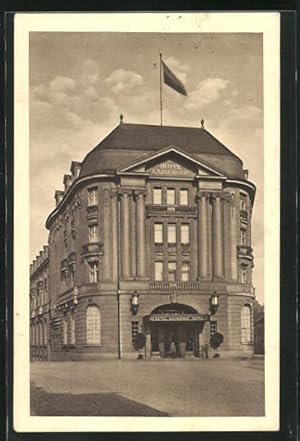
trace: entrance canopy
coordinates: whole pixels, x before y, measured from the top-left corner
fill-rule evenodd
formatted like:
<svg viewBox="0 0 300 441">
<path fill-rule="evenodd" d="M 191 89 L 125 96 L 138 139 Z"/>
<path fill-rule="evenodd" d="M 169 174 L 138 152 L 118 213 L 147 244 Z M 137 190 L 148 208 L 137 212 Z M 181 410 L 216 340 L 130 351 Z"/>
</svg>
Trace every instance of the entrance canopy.
<svg viewBox="0 0 300 441">
<path fill-rule="evenodd" d="M 145 317 L 151 322 L 200 322 L 209 320 L 209 314 L 201 314 L 193 308 L 187 305 L 177 303 L 173 303 L 169 304 L 162 305 L 154 309 L 149 316 Z"/>
</svg>

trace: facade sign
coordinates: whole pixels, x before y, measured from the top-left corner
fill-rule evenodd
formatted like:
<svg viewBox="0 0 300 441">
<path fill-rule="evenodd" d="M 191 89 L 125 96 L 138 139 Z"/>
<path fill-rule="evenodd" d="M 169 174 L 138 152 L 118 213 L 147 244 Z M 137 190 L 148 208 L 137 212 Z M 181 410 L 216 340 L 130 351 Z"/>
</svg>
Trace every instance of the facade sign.
<svg viewBox="0 0 300 441">
<path fill-rule="evenodd" d="M 209 320 L 209 316 L 204 314 L 203 315 L 199 314 L 153 314 L 149 316 L 149 320 L 152 321 L 164 321 L 174 322 L 183 321 L 188 322 L 201 321 L 205 321 Z"/>
<path fill-rule="evenodd" d="M 179 164 L 174 162 L 170 160 L 167 161 L 162 163 L 155 166 L 151 169 L 150 168 L 150 172 L 152 175 L 163 176 L 175 176 L 182 177 L 193 176 L 196 174 L 185 168 Z"/>
</svg>

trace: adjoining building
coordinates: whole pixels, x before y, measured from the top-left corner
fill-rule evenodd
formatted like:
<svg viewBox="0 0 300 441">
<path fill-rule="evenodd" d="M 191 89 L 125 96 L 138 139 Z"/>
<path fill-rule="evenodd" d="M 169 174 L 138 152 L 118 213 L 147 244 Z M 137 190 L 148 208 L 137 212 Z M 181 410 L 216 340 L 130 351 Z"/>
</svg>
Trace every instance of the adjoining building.
<svg viewBox="0 0 300 441">
<path fill-rule="evenodd" d="M 242 161 L 204 128 L 173 127 L 123 123 L 122 117 L 120 124 L 80 162 L 71 162 L 71 174 L 64 176 L 64 191 L 55 191 L 56 207 L 49 215 L 45 225 L 49 231 L 49 255 L 47 262 L 49 305 L 46 315 L 49 355 L 51 359 L 88 359 L 106 357 L 137 357 L 133 344 L 137 332 L 143 332 L 146 337 L 144 357 L 167 357 L 172 342 L 175 342 L 177 357 L 200 357 L 203 346 L 214 332 L 219 331 L 225 337 L 219 352 L 221 356 L 252 356 L 254 351 L 253 312 L 254 293 L 252 283 L 253 255 L 251 245 L 251 219 L 256 187 L 248 179 L 248 171 L 243 169 Z M 36 291 L 32 291 L 31 321 L 34 326 L 37 308 Z M 39 270 L 32 273 L 32 283 L 38 280 Z M 33 338 L 35 350 L 37 341 Z"/>
</svg>

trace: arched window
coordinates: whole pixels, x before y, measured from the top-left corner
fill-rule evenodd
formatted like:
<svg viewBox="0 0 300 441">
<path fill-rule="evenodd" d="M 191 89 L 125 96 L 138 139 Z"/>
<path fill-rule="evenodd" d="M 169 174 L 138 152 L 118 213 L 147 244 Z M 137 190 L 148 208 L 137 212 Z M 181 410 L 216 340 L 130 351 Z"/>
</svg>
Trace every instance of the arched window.
<svg viewBox="0 0 300 441">
<path fill-rule="evenodd" d="M 71 344 L 75 344 L 76 340 L 75 342 L 75 313 L 73 310 L 70 317 L 71 322 L 71 326 L 70 335 L 71 340 L 70 342 Z"/>
<path fill-rule="evenodd" d="M 67 323 L 67 319 L 66 315 L 64 315 L 63 324 L 63 343 L 65 346 L 68 342 L 68 334 Z"/>
<path fill-rule="evenodd" d="M 86 314 L 86 328 L 87 344 L 101 344 L 101 335 L 100 312 L 99 308 L 95 305 L 90 305 L 87 307 Z"/>
<path fill-rule="evenodd" d="M 44 345 L 47 345 L 48 341 L 48 334 L 47 323 L 48 322 L 44 321 L 44 327 L 43 342 Z"/>
<path fill-rule="evenodd" d="M 34 336 L 33 343 L 36 347 L 38 343 L 38 338 L 37 334 L 38 334 L 37 324 L 33 324 L 33 330 Z"/>
<path fill-rule="evenodd" d="M 243 305 L 241 311 L 241 342 L 244 343 L 250 343 L 251 341 L 251 312 L 250 305 Z"/>
<path fill-rule="evenodd" d="M 32 323 L 30 326 L 30 338 L 31 346 L 34 345 L 34 326 Z"/>
<path fill-rule="evenodd" d="M 39 339 L 38 343 L 40 347 L 43 343 L 43 325 L 40 321 L 39 323 Z"/>
</svg>

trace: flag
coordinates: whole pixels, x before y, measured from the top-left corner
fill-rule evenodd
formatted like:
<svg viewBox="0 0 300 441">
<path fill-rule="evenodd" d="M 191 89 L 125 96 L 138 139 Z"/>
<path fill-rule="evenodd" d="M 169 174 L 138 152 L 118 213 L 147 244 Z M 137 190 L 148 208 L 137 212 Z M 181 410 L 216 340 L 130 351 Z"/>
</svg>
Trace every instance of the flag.
<svg viewBox="0 0 300 441">
<path fill-rule="evenodd" d="M 179 93 L 183 95 L 187 96 L 187 93 L 185 89 L 184 85 L 168 67 L 164 62 L 165 61 L 160 61 L 162 62 L 163 72 L 164 83 L 175 90 Z"/>
</svg>

